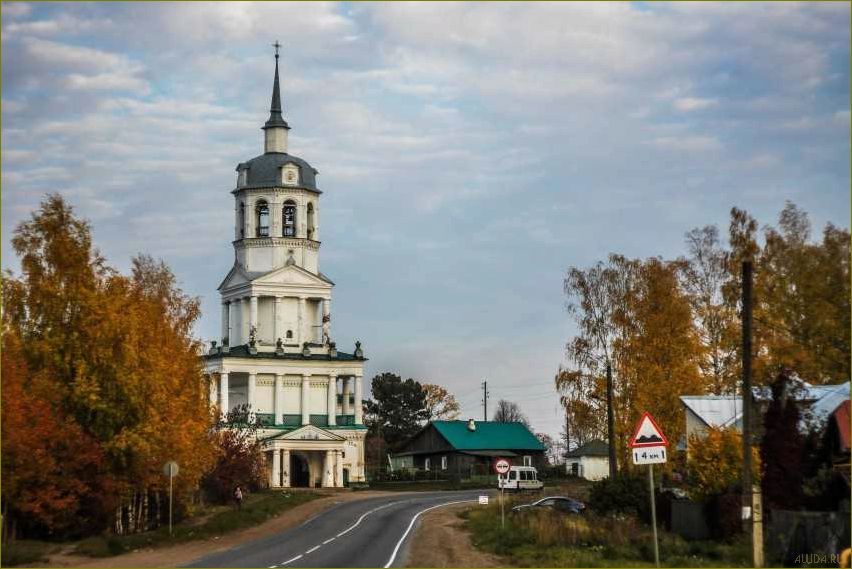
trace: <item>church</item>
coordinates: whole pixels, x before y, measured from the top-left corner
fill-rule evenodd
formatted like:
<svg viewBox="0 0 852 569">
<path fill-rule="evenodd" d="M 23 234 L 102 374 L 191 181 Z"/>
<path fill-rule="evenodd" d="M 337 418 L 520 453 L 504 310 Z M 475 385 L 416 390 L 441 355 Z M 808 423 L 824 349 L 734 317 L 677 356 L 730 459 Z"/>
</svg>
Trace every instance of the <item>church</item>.
<svg viewBox="0 0 852 569">
<path fill-rule="evenodd" d="M 234 195 L 234 264 L 218 288 L 221 298 L 221 337 L 203 358 L 210 383 L 210 402 L 223 413 L 245 404 L 263 426 L 257 433 L 265 453 L 270 487 L 339 487 L 364 480 L 364 439 L 366 431 L 362 418 L 364 352 L 357 341 L 351 354 L 338 349 L 331 335 L 333 281 L 319 269 L 320 238 L 318 172 L 304 160 L 288 153 L 288 135 L 290 127 L 282 115 L 277 46 L 270 115 L 264 126 L 264 153 L 237 166 Z"/>
</svg>

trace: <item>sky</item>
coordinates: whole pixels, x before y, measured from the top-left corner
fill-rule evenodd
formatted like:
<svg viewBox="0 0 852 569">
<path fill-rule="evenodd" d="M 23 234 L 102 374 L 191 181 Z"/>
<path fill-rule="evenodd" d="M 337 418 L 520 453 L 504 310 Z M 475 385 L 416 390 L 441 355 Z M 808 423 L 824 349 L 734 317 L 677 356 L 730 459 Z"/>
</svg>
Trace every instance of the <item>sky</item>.
<svg viewBox="0 0 852 569">
<path fill-rule="evenodd" d="M 335 281 L 332 336 L 343 351 L 360 338 L 368 358 L 365 377 L 387 371 L 448 387 L 462 404 L 462 418 L 482 418 L 480 382 L 488 380 L 490 414 L 501 397 L 519 403 L 537 431 L 558 435 L 563 421 L 552 382 L 574 328 L 565 310 L 563 280 L 568 266 L 586 267 L 614 252 L 633 257 L 684 255 L 683 234 L 694 227 L 717 223 L 724 234 L 731 206 L 745 208 L 763 224 L 773 224 L 787 199 L 809 212 L 816 231 L 826 223 L 850 226 L 850 5 L 846 3 L 293 3 L 2 3 L 2 266 L 16 271 L 18 265 L 9 243 L 14 227 L 29 216 L 47 192 L 61 192 L 92 225 L 95 243 L 114 267 L 127 271 L 132 256 L 141 252 L 166 260 L 187 292 L 203 299 L 197 336 L 213 340 L 219 332 L 218 284 L 232 265 L 234 167 L 262 152 L 262 125 L 268 116 L 274 62 L 272 42 L 282 41 L 281 74 L 284 115 L 291 126 L 289 150 L 320 171 L 321 270 Z"/>
</svg>

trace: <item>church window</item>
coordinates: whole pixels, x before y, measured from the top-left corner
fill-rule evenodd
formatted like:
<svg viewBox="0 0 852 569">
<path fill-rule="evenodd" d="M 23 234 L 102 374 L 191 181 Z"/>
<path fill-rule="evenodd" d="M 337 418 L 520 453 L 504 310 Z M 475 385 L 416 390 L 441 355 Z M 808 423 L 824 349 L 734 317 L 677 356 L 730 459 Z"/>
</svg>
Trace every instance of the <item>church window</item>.
<svg viewBox="0 0 852 569">
<path fill-rule="evenodd" d="M 242 201 L 240 204 L 239 218 L 238 222 L 240 229 L 240 238 L 245 238 L 245 205 Z"/>
<path fill-rule="evenodd" d="M 269 208 L 266 201 L 261 200 L 257 204 L 256 208 L 257 218 L 257 237 L 269 237 Z"/>
<path fill-rule="evenodd" d="M 293 334 L 292 330 L 287 330 L 286 334 L 286 338 L 288 339 L 292 339 L 293 338 Z"/>
<path fill-rule="evenodd" d="M 307 239 L 313 239 L 315 231 L 314 210 L 312 203 L 308 203 L 307 208 Z"/>
<path fill-rule="evenodd" d="M 283 212 L 283 237 L 296 237 L 296 206 L 294 202 L 289 200 L 284 203 Z"/>
</svg>

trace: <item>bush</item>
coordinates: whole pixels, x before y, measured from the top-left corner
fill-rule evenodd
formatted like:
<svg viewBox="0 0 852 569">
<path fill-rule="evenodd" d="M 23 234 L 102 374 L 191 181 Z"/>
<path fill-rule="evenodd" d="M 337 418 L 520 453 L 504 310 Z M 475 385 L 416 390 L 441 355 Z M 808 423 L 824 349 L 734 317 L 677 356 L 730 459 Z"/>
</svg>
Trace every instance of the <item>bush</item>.
<svg viewBox="0 0 852 569">
<path fill-rule="evenodd" d="M 616 514 L 639 515 L 644 519 L 649 517 L 649 502 L 647 481 L 639 477 L 621 476 L 614 479 L 603 479 L 592 484 L 589 499 L 589 508 L 599 514 Z"/>
</svg>

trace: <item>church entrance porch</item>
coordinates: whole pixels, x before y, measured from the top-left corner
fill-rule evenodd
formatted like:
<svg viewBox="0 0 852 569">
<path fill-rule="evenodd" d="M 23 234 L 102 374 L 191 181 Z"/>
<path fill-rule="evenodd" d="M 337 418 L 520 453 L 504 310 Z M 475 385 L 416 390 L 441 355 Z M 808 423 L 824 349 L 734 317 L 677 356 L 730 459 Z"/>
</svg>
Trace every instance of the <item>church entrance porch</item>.
<svg viewBox="0 0 852 569">
<path fill-rule="evenodd" d="M 309 464 L 305 457 L 299 453 L 291 453 L 290 458 L 290 463 L 289 467 L 290 471 L 290 487 L 311 487 L 311 480 Z"/>
</svg>

